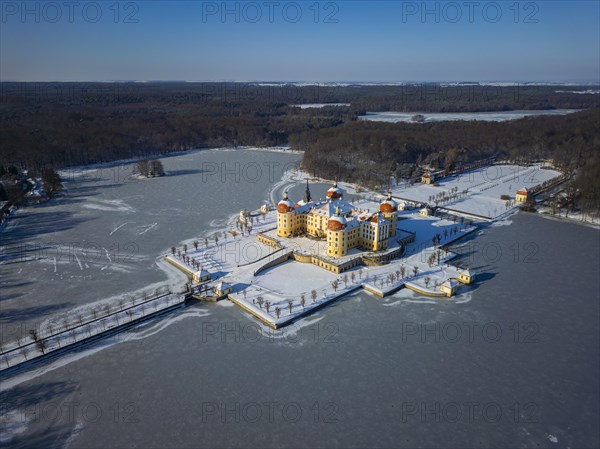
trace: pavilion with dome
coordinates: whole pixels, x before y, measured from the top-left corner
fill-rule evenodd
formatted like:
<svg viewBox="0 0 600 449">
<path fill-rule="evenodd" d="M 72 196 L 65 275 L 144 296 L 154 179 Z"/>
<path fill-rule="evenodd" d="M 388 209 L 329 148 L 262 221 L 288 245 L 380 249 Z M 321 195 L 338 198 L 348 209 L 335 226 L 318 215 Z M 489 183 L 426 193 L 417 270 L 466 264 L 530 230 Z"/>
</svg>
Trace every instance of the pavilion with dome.
<svg viewBox="0 0 600 449">
<path fill-rule="evenodd" d="M 303 235 L 313 238 L 326 240 L 326 252 L 328 256 L 336 258 L 347 255 L 349 250 L 357 248 L 367 251 L 381 251 L 389 248 L 391 240 L 396 236 L 398 204 L 392 199 L 391 194 L 379 205 L 379 211 L 371 211 L 358 208 L 343 199 L 343 190 L 335 183 L 328 191 L 326 200 L 317 202 L 312 200 L 307 180 L 307 186 L 303 200 L 296 203 L 289 198 L 286 191 L 277 206 L 277 236 L 290 238 Z"/>
</svg>

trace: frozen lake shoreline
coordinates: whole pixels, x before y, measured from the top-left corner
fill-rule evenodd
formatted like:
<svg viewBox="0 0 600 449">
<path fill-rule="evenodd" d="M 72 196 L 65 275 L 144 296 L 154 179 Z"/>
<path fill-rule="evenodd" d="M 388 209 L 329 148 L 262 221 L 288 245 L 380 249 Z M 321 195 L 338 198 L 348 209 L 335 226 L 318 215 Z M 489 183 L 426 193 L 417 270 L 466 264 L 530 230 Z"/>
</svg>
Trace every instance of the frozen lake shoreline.
<svg viewBox="0 0 600 449">
<path fill-rule="evenodd" d="M 396 123 L 420 123 L 412 119 L 419 115 L 423 116 L 422 122 L 427 123 L 444 121 L 465 120 L 469 121 L 474 120 L 498 122 L 521 119 L 527 117 L 551 115 L 565 115 L 581 111 L 577 109 L 557 109 L 555 110 L 533 110 L 511 111 L 485 112 L 460 112 L 442 113 L 420 112 L 368 112 L 363 116 L 359 116 L 359 120 L 374 121 Z"/>
</svg>

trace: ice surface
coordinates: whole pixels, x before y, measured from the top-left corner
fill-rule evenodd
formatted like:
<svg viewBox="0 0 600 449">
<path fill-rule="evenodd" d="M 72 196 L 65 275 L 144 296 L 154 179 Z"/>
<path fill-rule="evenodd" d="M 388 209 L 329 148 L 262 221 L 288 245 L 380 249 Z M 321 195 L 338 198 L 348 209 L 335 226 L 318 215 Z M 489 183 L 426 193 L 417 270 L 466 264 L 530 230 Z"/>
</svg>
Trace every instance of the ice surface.
<svg viewBox="0 0 600 449">
<path fill-rule="evenodd" d="M 423 115 L 425 122 L 451 121 L 455 120 L 468 121 L 474 120 L 499 122 L 520 119 L 525 117 L 545 115 L 565 115 L 580 111 L 576 109 L 556 109 L 554 110 L 543 110 L 535 111 L 531 110 L 515 111 L 483 112 L 467 112 L 445 113 L 413 112 L 367 112 L 365 116 L 359 116 L 360 120 L 396 123 L 400 122 L 411 123 L 417 123 L 412 119 L 416 115 Z"/>
</svg>

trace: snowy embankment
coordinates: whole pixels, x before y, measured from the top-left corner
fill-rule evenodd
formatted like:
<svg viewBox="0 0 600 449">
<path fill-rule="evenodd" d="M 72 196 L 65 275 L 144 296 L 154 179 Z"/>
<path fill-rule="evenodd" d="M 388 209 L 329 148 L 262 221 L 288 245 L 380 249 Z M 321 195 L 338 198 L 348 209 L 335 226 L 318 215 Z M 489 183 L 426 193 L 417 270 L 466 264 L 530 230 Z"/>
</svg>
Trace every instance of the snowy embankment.
<svg viewBox="0 0 600 449">
<path fill-rule="evenodd" d="M 179 294 L 165 293 L 156 297 L 145 299 L 137 303 L 132 296 L 131 305 L 126 307 L 122 301 L 118 310 L 112 310 L 107 304 L 105 309 L 101 310 L 94 309 L 85 315 L 81 313 L 76 316 L 77 321 L 73 322 L 64 317 L 62 322 L 32 329 L 28 337 L 22 338 L 3 348 L 0 358 L 0 372 L 7 370 L 43 357 L 47 357 L 74 349 L 84 343 L 106 335 L 112 332 L 138 324 L 149 318 L 183 304 L 186 296 Z"/>
</svg>

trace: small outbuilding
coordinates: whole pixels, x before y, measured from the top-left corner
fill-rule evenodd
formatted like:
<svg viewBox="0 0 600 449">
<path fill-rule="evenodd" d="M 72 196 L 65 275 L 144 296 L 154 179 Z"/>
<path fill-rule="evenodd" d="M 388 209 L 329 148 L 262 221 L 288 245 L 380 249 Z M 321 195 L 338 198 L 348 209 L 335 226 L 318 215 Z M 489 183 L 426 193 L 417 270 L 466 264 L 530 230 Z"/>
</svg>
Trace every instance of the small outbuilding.
<svg viewBox="0 0 600 449">
<path fill-rule="evenodd" d="M 444 293 L 449 297 L 453 296 L 457 289 L 459 284 L 456 280 L 452 279 L 448 279 L 440 285 L 440 291 Z"/>
<path fill-rule="evenodd" d="M 516 193 L 516 195 L 515 199 L 517 203 L 523 203 L 527 202 L 528 198 L 528 193 L 527 189 L 524 187 L 519 189 Z"/>
<path fill-rule="evenodd" d="M 433 210 L 428 206 L 425 207 L 419 210 L 419 214 L 423 216 L 429 216 L 433 215 Z"/>
<path fill-rule="evenodd" d="M 464 284 L 470 284 L 472 283 L 474 279 L 474 275 L 468 270 L 463 270 L 463 271 L 459 273 L 458 280 L 460 282 Z"/>
<path fill-rule="evenodd" d="M 398 204 L 398 210 L 401 211 L 410 210 L 410 205 L 407 203 L 403 201 L 400 201 Z"/>
<path fill-rule="evenodd" d="M 217 297 L 222 297 L 227 295 L 231 293 L 232 291 L 232 286 L 226 282 L 222 281 L 220 281 L 214 288 L 214 292 Z"/>
<path fill-rule="evenodd" d="M 431 173 L 427 172 L 426 172 L 422 174 L 421 178 L 421 182 L 425 184 L 432 184 L 434 181 L 434 177 Z"/>
<path fill-rule="evenodd" d="M 200 270 L 192 274 L 192 280 L 197 283 L 198 283 L 210 280 L 210 275 L 208 271 L 204 270 Z"/>
</svg>

